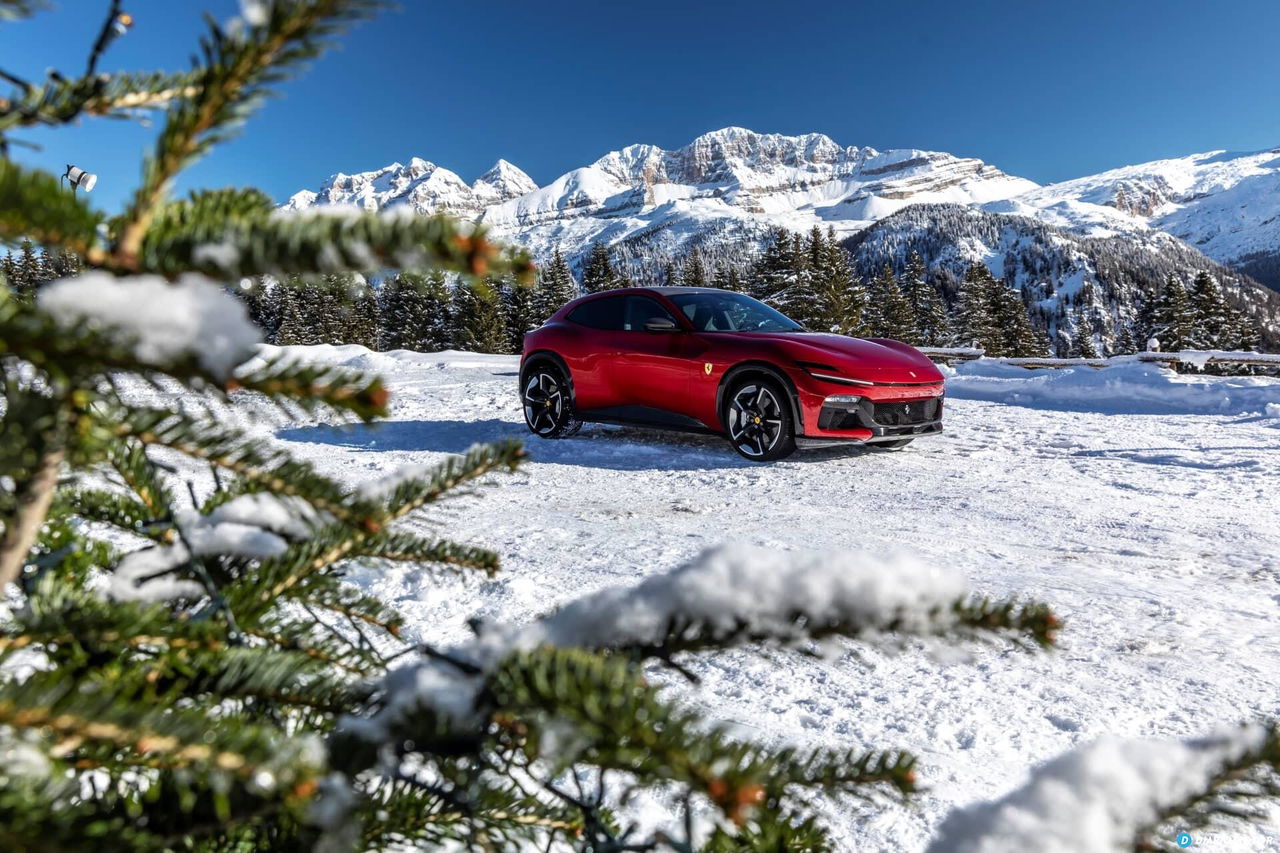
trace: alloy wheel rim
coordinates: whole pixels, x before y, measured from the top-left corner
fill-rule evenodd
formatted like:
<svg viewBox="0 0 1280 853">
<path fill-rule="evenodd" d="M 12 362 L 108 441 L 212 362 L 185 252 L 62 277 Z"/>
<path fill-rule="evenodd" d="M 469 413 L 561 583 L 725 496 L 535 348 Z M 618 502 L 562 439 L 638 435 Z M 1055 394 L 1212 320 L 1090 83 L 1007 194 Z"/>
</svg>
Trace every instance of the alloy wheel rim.
<svg viewBox="0 0 1280 853">
<path fill-rule="evenodd" d="M 752 383 L 743 387 L 731 399 L 728 412 L 728 424 L 730 437 L 736 447 L 746 455 L 755 457 L 764 456 L 777 445 L 783 431 L 783 411 L 780 403 L 768 387 Z"/>
<path fill-rule="evenodd" d="M 562 389 L 556 377 L 546 372 L 540 372 L 531 376 L 524 389 L 524 411 L 527 422 L 531 430 L 540 435 L 554 431 L 561 421 L 564 410 L 564 398 Z"/>
</svg>

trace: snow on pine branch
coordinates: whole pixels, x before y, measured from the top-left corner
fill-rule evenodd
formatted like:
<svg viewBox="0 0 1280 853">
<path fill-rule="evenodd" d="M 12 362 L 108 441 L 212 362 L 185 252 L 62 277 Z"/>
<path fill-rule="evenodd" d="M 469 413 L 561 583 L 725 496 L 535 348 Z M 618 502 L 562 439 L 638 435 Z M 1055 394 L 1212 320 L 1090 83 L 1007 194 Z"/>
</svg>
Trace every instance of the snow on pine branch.
<svg viewBox="0 0 1280 853">
<path fill-rule="evenodd" d="M 148 547 L 128 554 L 122 558 L 108 578 L 107 595 L 114 600 L 155 602 L 183 598 L 198 598 L 207 592 L 201 584 L 191 579 L 188 567 L 193 554 L 200 557 L 225 556 L 251 560 L 281 556 L 289 547 L 288 540 L 308 539 L 324 521 L 324 516 L 304 501 L 262 493 L 243 495 L 217 507 L 206 516 L 189 511 L 178 514 L 174 521 L 181 533 L 181 541 L 174 545 Z"/>
<path fill-rule="evenodd" d="M 1140 835 L 1212 790 L 1224 774 L 1259 762 L 1275 732 L 1264 725 L 1252 724 L 1190 740 L 1125 740 L 1109 736 L 1050 761 L 1033 772 L 1029 781 L 1003 798 L 957 810 L 945 819 L 926 853 L 1022 853 L 1031 849 L 1045 853 L 1092 853 L 1133 850 Z"/>
<path fill-rule="evenodd" d="M 557 646 L 602 649 L 664 646 L 674 629 L 684 628 L 690 639 L 695 635 L 713 643 L 737 637 L 786 639 L 834 628 L 848 634 L 898 630 L 908 633 L 936 633 L 955 622 L 951 606 L 967 594 L 965 578 L 902 553 L 882 558 L 859 552 L 794 553 L 732 545 L 710 549 L 670 573 L 647 578 L 636 586 L 606 589 L 577 600 L 522 630 L 517 644 L 525 648 L 544 643 Z"/>
<path fill-rule="evenodd" d="M 41 291 L 37 304 L 60 325 L 68 329 L 83 323 L 100 330 L 120 336 L 122 344 L 130 346 L 138 361 L 161 369 L 187 359 L 194 359 L 208 372 L 221 380 L 230 377 L 232 369 L 252 356 L 262 336 L 250 319 L 243 304 L 217 283 L 199 274 L 184 274 L 174 284 L 158 276 L 147 275 L 119 278 L 101 271 L 88 271 L 75 277 L 52 282 Z"/>
<path fill-rule="evenodd" d="M 301 498 L 262 492 L 240 495 L 213 509 L 206 517 L 206 523 L 212 525 L 236 524 L 254 526 L 295 541 L 310 538 L 318 528 L 332 522 L 332 518 Z"/>
<path fill-rule="evenodd" d="M 385 709 L 371 721 L 348 721 L 365 736 L 375 740 L 423 707 L 463 724 L 477 723 L 475 700 L 481 694 L 484 677 L 509 655 L 545 646 L 635 650 L 663 656 L 675 651 L 749 641 L 788 640 L 833 633 L 851 636 L 890 632 L 937 634 L 961 628 L 1000 630 L 1017 619 L 999 619 L 1013 611 L 972 604 L 965 578 L 905 553 L 883 558 L 858 552 L 798 553 L 729 545 L 710 549 L 670 573 L 647 578 L 636 586 L 607 589 L 584 597 L 539 620 L 523 626 L 483 624 L 476 639 L 388 676 Z M 1030 604 L 1024 612 L 1044 618 L 1046 642 L 1056 622 L 1046 608 Z"/>
</svg>

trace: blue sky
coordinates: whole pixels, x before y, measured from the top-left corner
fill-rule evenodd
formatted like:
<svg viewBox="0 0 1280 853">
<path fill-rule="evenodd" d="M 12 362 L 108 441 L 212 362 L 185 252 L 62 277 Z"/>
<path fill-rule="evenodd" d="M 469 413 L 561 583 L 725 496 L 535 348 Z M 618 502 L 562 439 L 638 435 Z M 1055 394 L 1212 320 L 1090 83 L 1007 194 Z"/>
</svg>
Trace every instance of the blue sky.
<svg viewBox="0 0 1280 853">
<path fill-rule="evenodd" d="M 1072 0 L 983 0 L 774 3 L 653 0 L 640 4 L 558 0 L 431 3 L 403 0 L 401 7 L 360 28 L 302 79 L 289 83 L 242 135 L 191 171 L 180 188 L 253 184 L 281 200 L 337 171 L 356 172 L 419 155 L 472 179 L 503 156 L 543 183 L 633 141 L 678 148 L 700 133 L 728 125 L 782 133 L 824 132 L 842 144 L 932 149 L 973 156 L 1042 184 L 1132 163 L 1214 149 L 1253 150 L 1280 146 L 1280 4 L 1272 0 L 1149 0 Z M 70 161 L 102 174 L 93 202 L 115 211 L 137 183 L 140 157 L 157 129 L 93 120 L 69 130 L 25 134 L 44 151 L 15 150 L 18 159 L 59 171 Z M 0 68 L 37 77 L 50 65 L 68 72 L 80 69 L 106 2 L 65 0 L 31 22 L 0 25 Z M 195 45 L 201 7 L 224 19 L 236 12 L 236 2 L 126 1 L 138 25 L 109 52 L 103 68 L 182 68 Z"/>
</svg>

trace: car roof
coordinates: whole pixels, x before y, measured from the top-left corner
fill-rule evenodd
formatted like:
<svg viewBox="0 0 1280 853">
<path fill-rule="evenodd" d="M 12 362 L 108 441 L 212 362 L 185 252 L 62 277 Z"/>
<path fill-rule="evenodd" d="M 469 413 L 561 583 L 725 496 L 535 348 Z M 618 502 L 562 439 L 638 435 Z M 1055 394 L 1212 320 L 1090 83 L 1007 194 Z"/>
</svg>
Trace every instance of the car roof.
<svg viewBox="0 0 1280 853">
<path fill-rule="evenodd" d="M 665 295 L 671 295 L 685 293 L 722 293 L 729 292 L 720 288 L 708 287 L 660 286 L 640 286 L 607 290 L 585 295 L 592 297 L 614 295 L 622 295 L 630 293 L 655 293 Z"/>
</svg>

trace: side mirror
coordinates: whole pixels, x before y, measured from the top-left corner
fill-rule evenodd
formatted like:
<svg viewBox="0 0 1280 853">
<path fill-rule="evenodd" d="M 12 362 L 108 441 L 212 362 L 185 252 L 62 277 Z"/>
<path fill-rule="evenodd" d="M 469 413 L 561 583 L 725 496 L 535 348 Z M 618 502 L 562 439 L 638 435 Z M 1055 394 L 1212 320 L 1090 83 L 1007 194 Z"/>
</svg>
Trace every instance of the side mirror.
<svg viewBox="0 0 1280 853">
<path fill-rule="evenodd" d="M 656 317 L 649 320 L 645 323 L 645 327 L 646 331 L 654 333 L 670 333 L 678 331 L 679 328 L 675 322 L 669 318 L 663 317 Z"/>
</svg>

